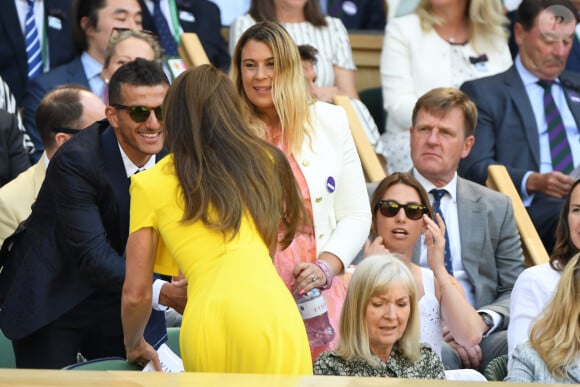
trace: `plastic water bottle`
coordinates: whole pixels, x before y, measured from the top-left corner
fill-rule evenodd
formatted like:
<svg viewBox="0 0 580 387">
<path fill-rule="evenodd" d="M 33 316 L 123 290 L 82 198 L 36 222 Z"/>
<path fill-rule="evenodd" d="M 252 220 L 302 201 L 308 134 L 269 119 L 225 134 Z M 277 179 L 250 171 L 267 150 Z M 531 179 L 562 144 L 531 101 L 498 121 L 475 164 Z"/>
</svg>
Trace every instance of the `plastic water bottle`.
<svg viewBox="0 0 580 387">
<path fill-rule="evenodd" d="M 330 344 L 334 338 L 335 332 L 329 321 L 326 303 L 319 289 L 315 288 L 305 294 L 296 296 L 296 301 L 305 325 L 310 346 L 311 353 L 313 361 L 317 358 L 319 354 L 328 349 Z"/>
</svg>

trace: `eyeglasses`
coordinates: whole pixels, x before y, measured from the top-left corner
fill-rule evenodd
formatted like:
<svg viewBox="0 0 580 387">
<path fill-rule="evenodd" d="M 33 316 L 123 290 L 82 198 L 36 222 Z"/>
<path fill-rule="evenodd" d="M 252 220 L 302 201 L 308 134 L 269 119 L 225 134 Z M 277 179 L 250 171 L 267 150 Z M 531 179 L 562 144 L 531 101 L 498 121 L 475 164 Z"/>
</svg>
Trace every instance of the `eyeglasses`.
<svg viewBox="0 0 580 387">
<path fill-rule="evenodd" d="M 64 133 L 74 135 L 80 132 L 81 131 L 80 129 L 62 128 L 51 128 L 51 131 L 55 133 Z"/>
<path fill-rule="evenodd" d="M 423 214 L 428 214 L 427 207 L 421 204 L 415 203 L 401 204 L 396 201 L 392 200 L 380 200 L 375 207 L 375 211 L 379 210 L 382 215 L 386 217 L 392 217 L 396 216 L 401 208 L 403 208 L 407 217 L 413 220 L 417 220 L 422 218 Z"/>
<path fill-rule="evenodd" d="M 149 117 L 151 111 L 154 111 L 157 120 L 162 121 L 163 119 L 162 110 L 161 106 L 159 106 L 152 108 L 144 106 L 130 106 L 118 104 L 111 104 L 112 107 L 116 109 L 127 110 L 132 120 L 138 123 L 146 122 Z"/>
</svg>

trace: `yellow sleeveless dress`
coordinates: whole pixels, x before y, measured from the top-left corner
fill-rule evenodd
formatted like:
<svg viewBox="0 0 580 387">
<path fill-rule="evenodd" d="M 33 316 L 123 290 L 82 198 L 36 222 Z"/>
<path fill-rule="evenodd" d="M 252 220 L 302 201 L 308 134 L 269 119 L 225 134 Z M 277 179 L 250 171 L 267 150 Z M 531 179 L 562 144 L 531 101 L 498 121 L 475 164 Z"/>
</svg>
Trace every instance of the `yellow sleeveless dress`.
<svg viewBox="0 0 580 387">
<path fill-rule="evenodd" d="M 183 212 L 183 203 L 180 186 L 174 170 L 173 157 L 169 155 L 159 162 L 156 166 L 133 177 L 131 185 L 131 210 L 130 233 L 151 226 L 159 235 L 159 243 L 155 263 L 155 271 L 161 274 L 176 275 L 180 269 L 188 282 L 188 301 L 184 312 L 181 329 L 180 345 L 185 371 L 312 375 L 312 363 L 305 328 L 293 298 L 278 274 L 269 255 L 268 248 L 262 240 L 250 216 L 244 217 L 238 234 L 232 239 L 206 226 L 200 221 L 189 223 L 182 222 Z"/>
</svg>

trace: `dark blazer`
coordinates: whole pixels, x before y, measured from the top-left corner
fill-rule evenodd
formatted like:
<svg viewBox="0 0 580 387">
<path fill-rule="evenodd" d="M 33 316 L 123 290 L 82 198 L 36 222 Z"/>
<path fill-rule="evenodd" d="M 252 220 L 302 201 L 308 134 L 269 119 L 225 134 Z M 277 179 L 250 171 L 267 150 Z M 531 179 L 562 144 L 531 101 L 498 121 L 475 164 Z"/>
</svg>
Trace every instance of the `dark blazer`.
<svg viewBox="0 0 580 387">
<path fill-rule="evenodd" d="M 14 1 L 1 1 L 0 10 L 0 57 L 0 75 L 8 84 L 16 99 L 17 105 L 21 107 L 28 77 L 26 48 L 23 34 L 20 24 Z M 72 0 L 44 0 L 44 23 L 48 41 L 49 65 L 51 69 L 68 62 L 75 56 L 72 44 L 71 21 L 71 8 Z"/>
<path fill-rule="evenodd" d="M 461 250 L 462 255 L 461 259 L 470 282 L 474 287 L 476 309 L 488 309 L 496 312 L 503 316 L 502 323 L 498 329 L 502 330 L 507 328 L 509 321 L 509 311 L 511 291 L 519 274 L 524 268 L 520 237 L 514 219 L 513 209 L 510 199 L 504 195 L 477 184 L 458 177 L 457 188 L 457 204 Z M 420 256 L 420 248 L 418 244 L 414 250 L 413 261 L 419 264 Z"/>
<path fill-rule="evenodd" d="M 24 223 L 23 231 L 5 242 L 13 243 L 9 256 L 3 255 L 6 270 L 0 276 L 0 327 L 6 336 L 12 340 L 17 340 L 25 337 L 58 318 L 97 292 L 111 292 L 119 294 L 119 304 L 125 275 L 125 261 L 123 257 L 129 226 L 129 184 L 113 129 L 103 120 L 82 131 L 62 146 L 52 158 L 31 215 Z M 164 316 L 163 312 L 153 312 L 149 323 L 147 339 L 154 345 L 165 338 Z"/>
<path fill-rule="evenodd" d="M 16 177 L 19 174 L 27 169 L 30 165 L 28 155 L 23 146 L 22 134 L 18 127 L 18 121 L 16 115 L 12 114 L 0 109 L 0 187 Z"/>
<path fill-rule="evenodd" d="M 90 86 L 81 61 L 79 56 L 70 62 L 60 66 L 42 75 L 28 83 L 23 101 L 23 119 L 25 127 L 34 145 L 35 149 L 34 153 L 29 156 L 34 163 L 38 160 L 44 149 L 40 136 L 36 128 L 35 115 L 41 100 L 46 94 L 60 85 L 69 84 L 78 84 L 84 86 L 90 90 Z"/>
<path fill-rule="evenodd" d="M 461 176 L 484 185 L 487 178 L 487 167 L 492 164 L 501 164 L 505 166 L 519 193 L 523 178 L 528 171 L 539 171 L 540 159 L 540 151 L 538 131 L 531 104 L 523 83 L 514 65 L 513 66 L 505 72 L 492 76 L 464 83 L 461 88 L 475 103 L 478 109 L 478 118 L 475 134 L 476 141 L 468 157 L 460 161 L 458 172 Z M 552 252 L 555 239 L 555 230 L 563 200 L 547 196 L 537 192 L 527 210 L 549 254 Z M 580 74 L 565 71 L 559 78 L 564 89 L 568 105 L 578 127 L 580 123 Z"/>
<path fill-rule="evenodd" d="M 340 18 L 347 29 L 352 30 L 376 30 L 384 32 L 386 21 L 386 14 L 384 6 L 384 0 L 342 0 L 336 2 L 332 9 L 336 11 L 329 10 L 329 15 Z"/>
<path fill-rule="evenodd" d="M 529 171 L 539 171 L 540 157 L 538 130 L 536 124 L 531 104 L 522 81 L 515 67 L 514 65 L 506 71 L 493 76 L 466 82 L 460 88 L 474 101 L 478 108 L 478 118 L 475 134 L 476 141 L 468 157 L 461 161 L 459 167 L 459 175 L 484 185 L 487 177 L 487 167 L 491 164 L 501 164 L 505 165 L 517 189 L 521 187 L 523 176 Z M 568 104 L 578 127 L 580 123 L 580 74 L 565 71 L 559 78 L 564 88 Z"/>
<path fill-rule="evenodd" d="M 569 54 L 566 66 L 566 70 L 575 72 L 580 73 L 580 41 L 577 35 L 575 34 L 572 48 Z"/>
<path fill-rule="evenodd" d="M 189 32 L 197 34 L 206 53 L 211 63 L 215 66 L 227 72 L 230 66 L 230 58 L 225 41 L 221 34 L 221 16 L 219 8 L 216 4 L 208 0 L 175 0 L 177 9 L 179 22 L 184 32 Z M 143 17 L 142 21 L 143 29 L 152 31 L 157 33 L 152 16 L 145 4 L 144 0 L 139 0 L 142 9 Z"/>
</svg>

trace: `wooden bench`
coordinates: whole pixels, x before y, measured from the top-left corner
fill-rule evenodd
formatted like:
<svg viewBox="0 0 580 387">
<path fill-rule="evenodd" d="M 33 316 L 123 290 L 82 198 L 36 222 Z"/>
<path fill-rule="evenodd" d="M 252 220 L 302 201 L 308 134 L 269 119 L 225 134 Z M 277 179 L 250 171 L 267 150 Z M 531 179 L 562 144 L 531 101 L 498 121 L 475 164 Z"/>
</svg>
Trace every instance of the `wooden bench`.
<svg viewBox="0 0 580 387">
<path fill-rule="evenodd" d="M 509 196 L 512 202 L 516 224 L 520 235 L 526 266 L 531 266 L 544 263 L 549 261 L 549 256 L 529 215 L 522 201 L 518 192 L 509 175 L 504 165 L 490 165 L 488 168 L 488 177 L 486 183 L 488 187 Z"/>
<path fill-rule="evenodd" d="M 349 96 L 336 96 L 333 101 L 335 105 L 342 106 L 345 110 L 349 121 L 349 125 L 363 169 L 367 182 L 371 183 L 380 181 L 386 177 L 386 173 L 381 164 L 365 133 L 361 123 L 357 116 Z"/>
</svg>

